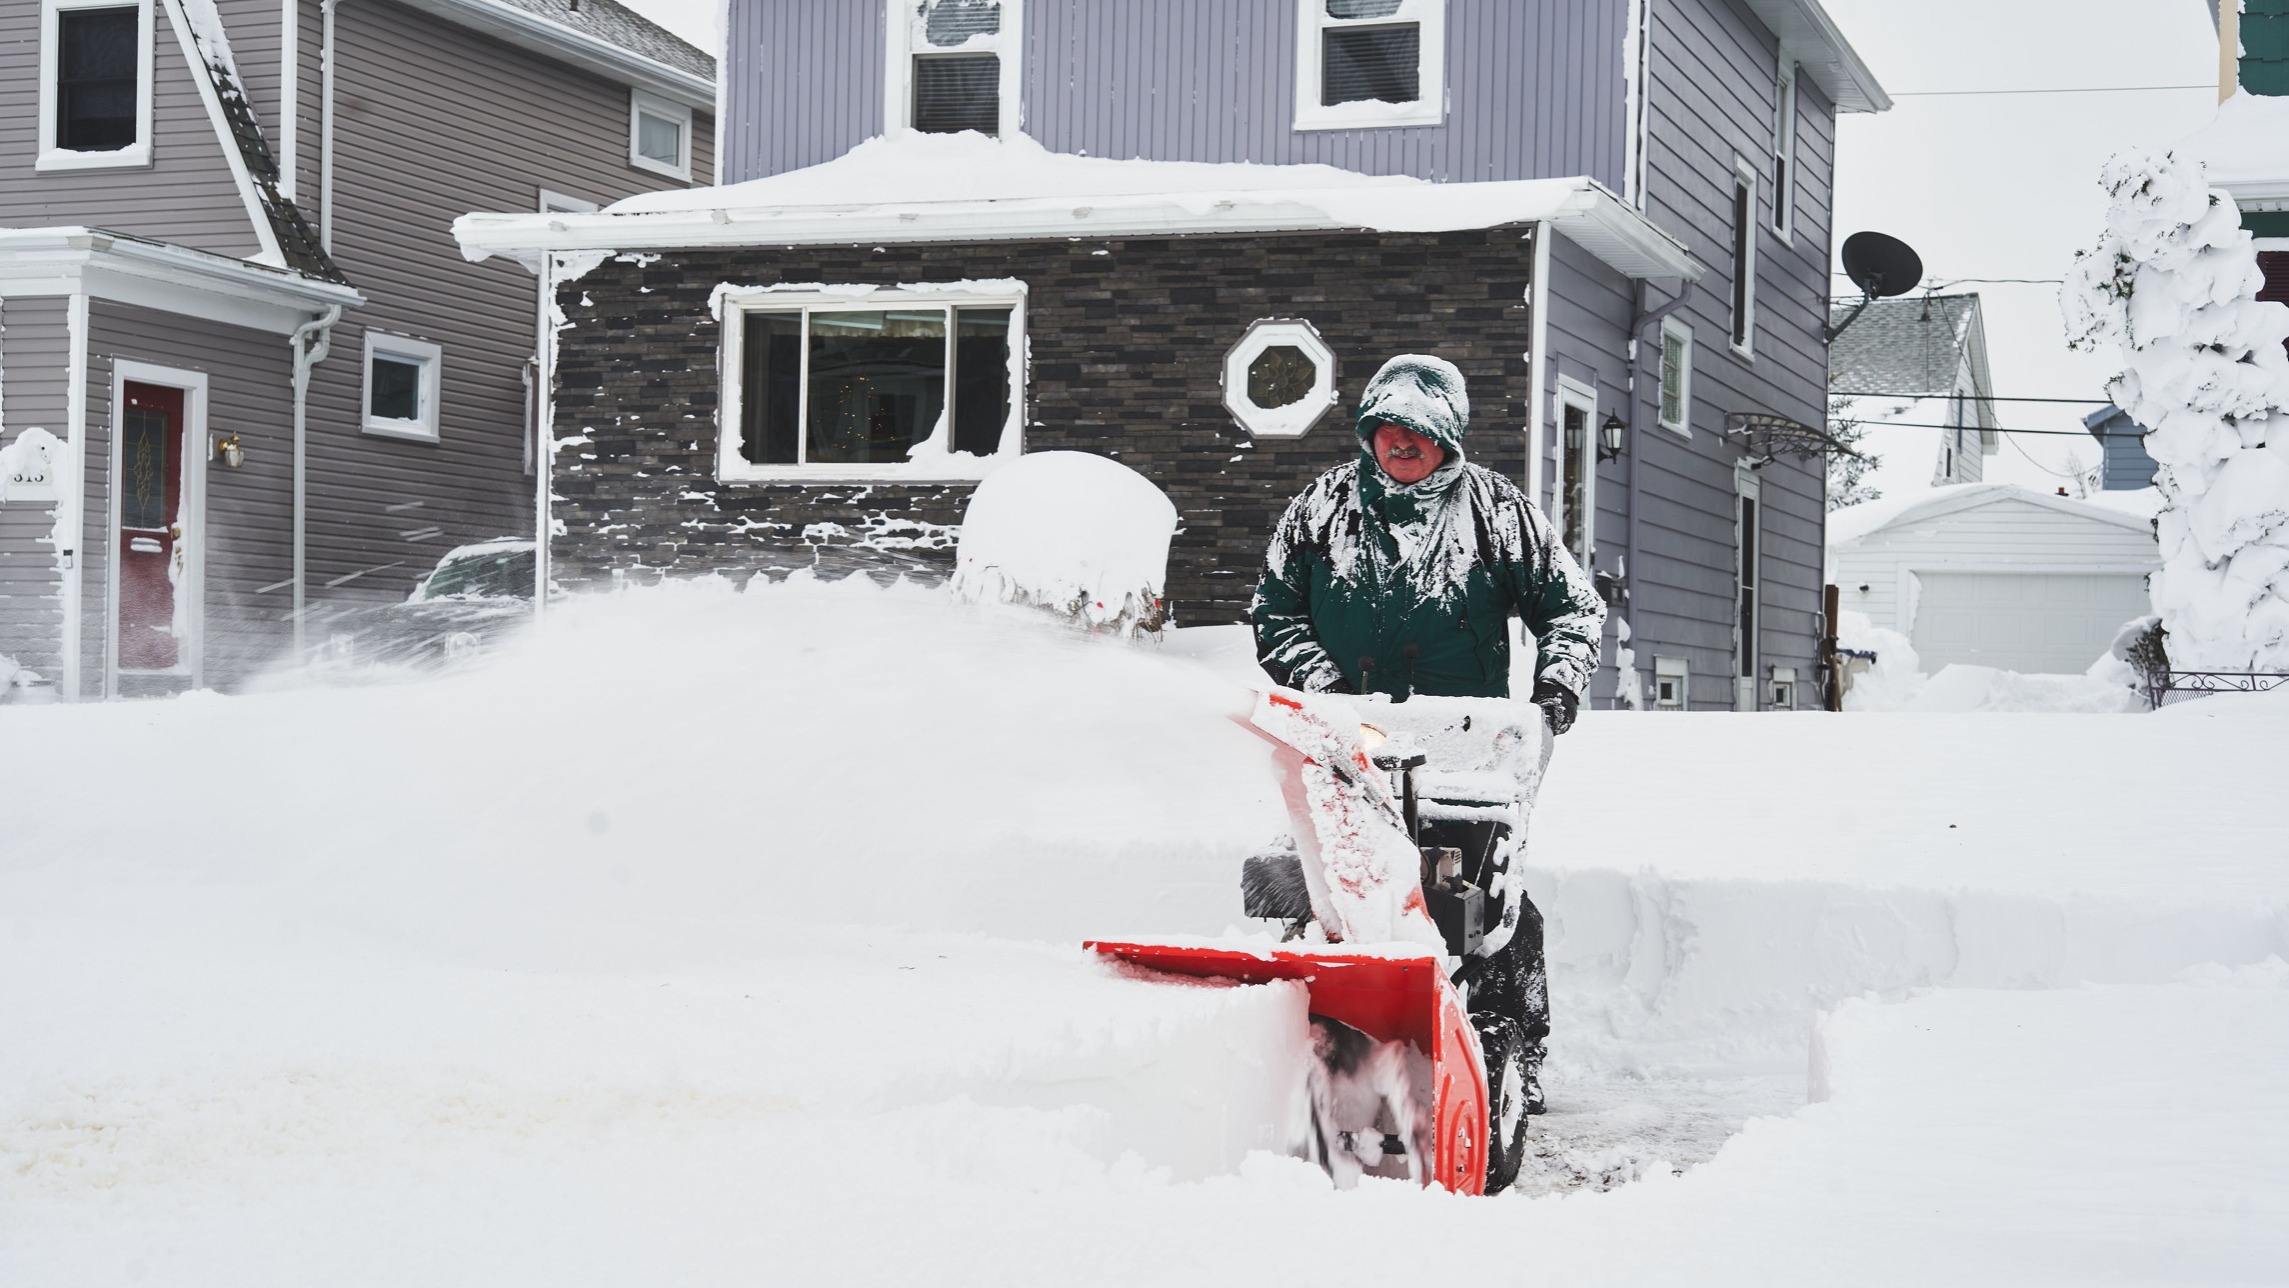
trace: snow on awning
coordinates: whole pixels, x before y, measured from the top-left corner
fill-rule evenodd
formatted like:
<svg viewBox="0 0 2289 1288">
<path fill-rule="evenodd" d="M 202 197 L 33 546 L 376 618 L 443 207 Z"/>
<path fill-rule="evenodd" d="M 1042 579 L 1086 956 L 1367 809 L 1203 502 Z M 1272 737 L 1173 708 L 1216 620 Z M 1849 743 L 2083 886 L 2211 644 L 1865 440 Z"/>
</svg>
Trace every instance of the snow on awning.
<svg viewBox="0 0 2289 1288">
<path fill-rule="evenodd" d="M 1331 231 L 1437 232 L 1545 221 L 1629 278 L 1700 278 L 1702 271 L 1682 243 L 1586 177 L 1500 182 L 1435 183 L 1404 176 L 1370 176 L 1323 165 L 1122 161 L 1052 153 L 1027 137 L 908 134 L 869 141 L 822 165 L 734 185 L 640 194 L 593 214 L 472 213 L 455 221 L 454 232 L 469 259 L 568 251 Z"/>
</svg>

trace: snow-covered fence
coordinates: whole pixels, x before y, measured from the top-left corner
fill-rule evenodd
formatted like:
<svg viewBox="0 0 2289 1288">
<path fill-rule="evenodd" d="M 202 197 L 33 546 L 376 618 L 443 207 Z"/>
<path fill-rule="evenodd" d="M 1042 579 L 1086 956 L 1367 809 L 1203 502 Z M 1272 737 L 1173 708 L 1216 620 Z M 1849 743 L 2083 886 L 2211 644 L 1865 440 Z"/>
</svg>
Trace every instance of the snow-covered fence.
<svg viewBox="0 0 2289 1288">
<path fill-rule="evenodd" d="M 952 589 L 963 600 L 1034 605 L 1088 628 L 1128 635 L 1139 629 L 1157 632 L 1167 619 L 1164 598 L 1167 558 L 1178 515 L 1167 495 L 1140 474 L 1106 457 L 1081 452 L 1054 451 L 1026 454 L 981 481 L 969 503 L 961 529 Z"/>
<path fill-rule="evenodd" d="M 2171 664 L 2206 671 L 2289 671 L 2289 441 L 2270 447 L 2276 431 L 2289 431 L 2289 307 L 2256 299 L 2264 278 L 2232 197 L 2208 185 L 2199 161 L 2128 151 L 2108 160 L 2100 179 L 2110 198 L 2105 231 L 2095 249 L 2079 256 L 2061 297 L 2070 336 L 2078 348 L 2116 347 L 2125 367 L 2107 386 L 2113 402 L 2151 430 L 2144 445 L 2156 461 L 2163 505 L 2156 522 L 2164 565 L 2152 578 L 2153 602 L 2167 633 Z"/>
</svg>

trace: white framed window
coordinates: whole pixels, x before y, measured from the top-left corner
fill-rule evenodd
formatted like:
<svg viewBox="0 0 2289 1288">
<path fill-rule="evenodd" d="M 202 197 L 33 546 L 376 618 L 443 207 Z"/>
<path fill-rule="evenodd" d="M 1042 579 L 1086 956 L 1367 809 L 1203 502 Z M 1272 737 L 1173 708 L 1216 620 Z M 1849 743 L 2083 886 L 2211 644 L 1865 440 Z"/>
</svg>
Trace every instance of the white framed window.
<svg viewBox="0 0 2289 1288">
<path fill-rule="evenodd" d="M 1254 322 L 1227 354 L 1223 371 L 1224 404 L 1239 423 L 1254 437 L 1294 438 L 1305 434 L 1338 401 L 1334 385 L 1335 356 L 1310 322 L 1292 319 L 1265 319 Z"/>
<path fill-rule="evenodd" d="M 1443 122 L 1446 96 L 1444 83 L 1446 0 L 1298 0 L 1295 130 L 1308 130 L 1433 125 Z"/>
<path fill-rule="evenodd" d="M 1657 421 L 1664 428 L 1690 438 L 1690 431 L 1693 334 L 1690 326 L 1672 316 L 1662 319 Z"/>
<path fill-rule="evenodd" d="M 1753 358 L 1756 260 L 1758 215 L 1758 181 L 1756 171 L 1747 161 L 1736 158 L 1732 219 L 1732 263 L 1730 341 L 1734 350 L 1743 357 Z"/>
<path fill-rule="evenodd" d="M 981 479 L 994 465 L 1021 453 L 1025 292 L 1021 282 L 1005 280 L 886 288 L 823 285 L 721 290 L 723 368 L 718 473 L 726 481 L 808 480 Z"/>
<path fill-rule="evenodd" d="M 1654 706 L 1656 710 L 1686 710 L 1689 700 L 1689 668 L 1685 659 L 1657 656 L 1654 660 Z"/>
<path fill-rule="evenodd" d="M 1784 242 L 1792 242 L 1795 177 L 1794 163 L 1797 140 L 1797 61 L 1784 50 L 1779 59 L 1773 153 L 1771 226 L 1774 232 Z"/>
<path fill-rule="evenodd" d="M 887 0 L 885 92 L 885 119 L 891 128 L 943 134 L 971 130 L 994 137 L 1019 130 L 1023 0 Z"/>
<path fill-rule="evenodd" d="M 442 349 L 432 342 L 370 330 L 365 331 L 362 427 L 365 433 L 428 442 L 439 441 L 439 401 Z"/>
<path fill-rule="evenodd" d="M 633 167 L 686 182 L 691 178 L 691 146 L 693 114 L 690 107 L 633 88 L 630 92 L 629 163 Z"/>
<path fill-rule="evenodd" d="M 1796 706 L 1796 673 L 1793 667 L 1773 666 L 1771 670 L 1771 708 L 1777 710 L 1793 710 Z"/>
<path fill-rule="evenodd" d="M 1596 390 L 1572 378 L 1561 376 L 1557 382 L 1559 460 L 1556 521 L 1563 543 L 1585 570 L 1591 569 L 1594 557 L 1594 528 L 1597 453 L 1596 424 Z"/>
<path fill-rule="evenodd" d="M 1755 474 L 1736 467 L 1736 616 L 1735 637 L 1736 675 L 1735 710 L 1752 711 L 1757 709 L 1757 686 L 1755 681 L 1759 651 L 1761 619 L 1760 577 L 1761 547 L 1761 484 Z"/>
<path fill-rule="evenodd" d="M 144 166 L 151 162 L 153 78 L 154 0 L 42 0 L 36 171 Z"/>
</svg>

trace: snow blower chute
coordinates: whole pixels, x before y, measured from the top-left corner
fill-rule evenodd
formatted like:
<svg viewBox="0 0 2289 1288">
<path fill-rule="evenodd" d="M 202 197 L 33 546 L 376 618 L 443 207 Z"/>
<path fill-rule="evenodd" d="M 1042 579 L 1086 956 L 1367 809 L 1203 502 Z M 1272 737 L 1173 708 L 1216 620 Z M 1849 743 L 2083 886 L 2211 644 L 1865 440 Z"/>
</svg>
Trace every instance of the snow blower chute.
<svg viewBox="0 0 2289 1288">
<path fill-rule="evenodd" d="M 1549 753 L 1549 732 L 1531 705 L 1496 699 L 1417 698 L 1403 704 L 1276 690 L 1258 695 L 1247 723 L 1278 744 L 1295 836 L 1293 847 L 1249 858 L 1242 878 L 1246 912 L 1290 924 L 1282 945 L 1090 943 L 1100 953 L 1149 969 L 1247 983 L 1298 979 L 1307 987 L 1316 1060 L 1311 1076 L 1311 1155 L 1343 1186 L 1365 1174 L 1407 1177 L 1469 1195 L 1505 1188 L 1517 1171 L 1527 1123 L 1517 1103 L 1519 1049 L 1498 1017 L 1472 1015 L 1467 998 L 1473 966 L 1506 945 L 1518 917 L 1509 859 Z"/>
</svg>

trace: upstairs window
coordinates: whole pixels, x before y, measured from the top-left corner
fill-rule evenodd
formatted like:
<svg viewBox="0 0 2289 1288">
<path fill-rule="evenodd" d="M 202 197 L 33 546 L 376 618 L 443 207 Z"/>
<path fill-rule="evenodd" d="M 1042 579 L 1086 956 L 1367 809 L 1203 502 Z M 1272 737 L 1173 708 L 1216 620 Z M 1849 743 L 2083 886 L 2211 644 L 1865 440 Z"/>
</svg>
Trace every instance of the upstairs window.
<svg viewBox="0 0 2289 1288">
<path fill-rule="evenodd" d="M 640 91 L 630 91 L 630 165 L 688 183 L 691 176 L 691 156 L 692 112 L 689 107 Z"/>
<path fill-rule="evenodd" d="M 1784 241 L 1792 238 L 1793 224 L 1794 159 L 1797 136 L 1797 62 L 1784 54 L 1779 64 L 1773 154 L 1772 229 Z"/>
<path fill-rule="evenodd" d="M 1692 348 L 1692 330 L 1672 316 L 1662 321 L 1659 381 L 1658 424 L 1689 438 Z"/>
<path fill-rule="evenodd" d="M 886 115 L 896 125 L 932 134 L 971 131 L 993 136 L 1017 127 L 1017 66 L 1020 0 L 890 0 Z"/>
<path fill-rule="evenodd" d="M 725 301 L 723 418 L 718 474 L 729 481 L 816 477 L 848 479 L 977 478 L 996 460 L 1018 454 L 1023 293 L 1015 282 L 937 287 L 918 286 L 879 290 L 830 287 L 732 292 Z"/>
<path fill-rule="evenodd" d="M 364 335 L 364 433 L 427 442 L 439 441 L 441 347 L 431 342 L 368 330 Z"/>
<path fill-rule="evenodd" d="M 1732 217 L 1732 264 L 1730 340 L 1734 349 L 1744 357 L 1753 357 L 1754 294 L 1756 269 L 1757 199 L 1757 175 L 1745 161 L 1736 164 Z"/>
<path fill-rule="evenodd" d="M 150 0 L 123 4 L 116 0 L 43 0 L 37 170 L 146 165 L 150 160 L 151 81 L 153 16 Z"/>
<path fill-rule="evenodd" d="M 1438 124 L 1444 119 L 1445 0 L 1299 0 L 1295 128 L 1302 130 Z"/>
</svg>

